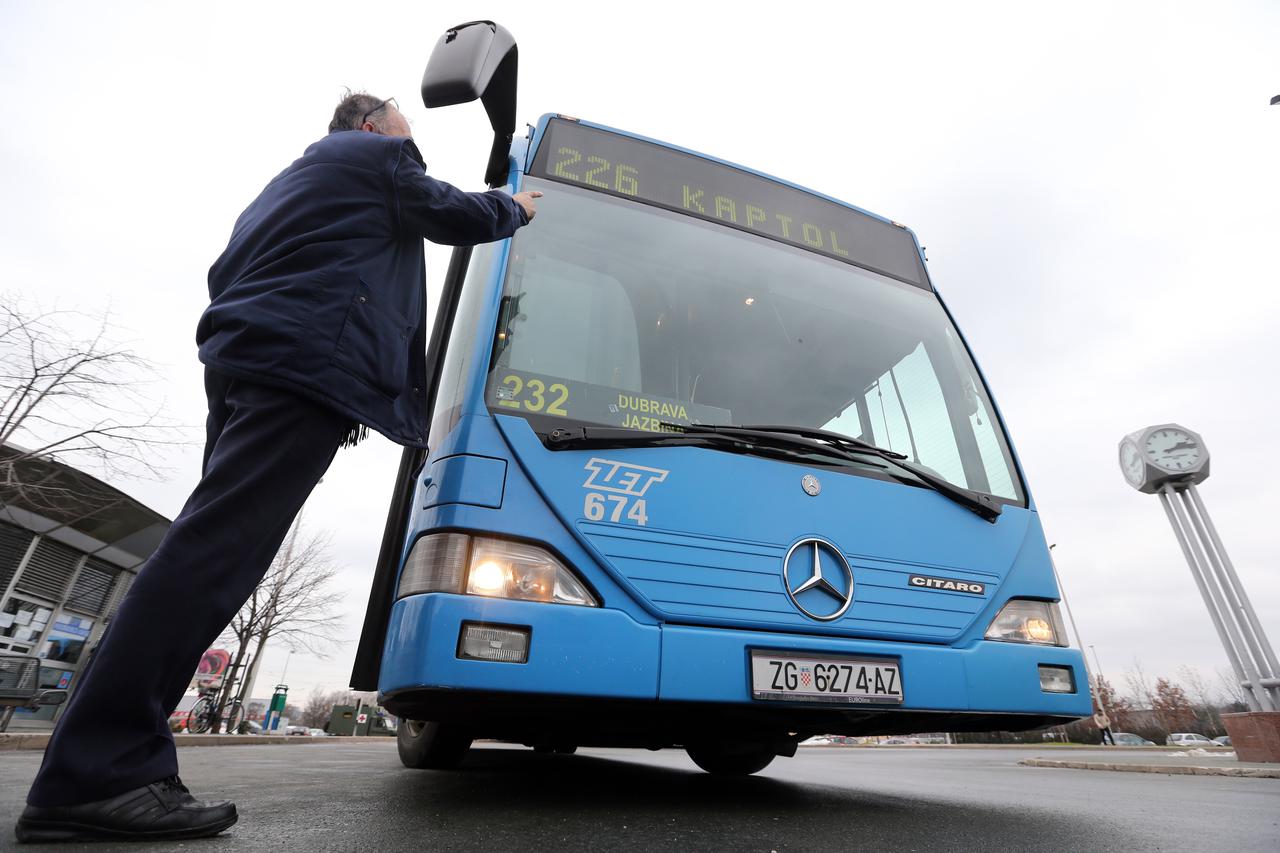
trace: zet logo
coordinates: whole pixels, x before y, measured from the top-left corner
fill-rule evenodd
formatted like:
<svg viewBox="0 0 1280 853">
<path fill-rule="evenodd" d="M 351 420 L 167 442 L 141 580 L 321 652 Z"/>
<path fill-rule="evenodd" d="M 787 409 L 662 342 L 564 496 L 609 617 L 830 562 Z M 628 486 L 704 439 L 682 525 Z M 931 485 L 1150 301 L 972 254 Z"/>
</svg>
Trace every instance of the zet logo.
<svg viewBox="0 0 1280 853">
<path fill-rule="evenodd" d="M 584 466 L 588 474 L 583 486 L 586 491 L 584 496 L 583 515 L 586 520 L 596 522 L 633 523 L 642 527 L 648 524 L 648 506 L 644 496 L 651 486 L 666 480 L 669 470 L 592 457 Z"/>
<path fill-rule="evenodd" d="M 589 473 L 583 485 L 584 488 L 638 497 L 643 497 L 650 486 L 664 481 L 669 474 L 668 470 L 654 468 L 598 458 L 592 458 L 583 466 Z"/>
</svg>

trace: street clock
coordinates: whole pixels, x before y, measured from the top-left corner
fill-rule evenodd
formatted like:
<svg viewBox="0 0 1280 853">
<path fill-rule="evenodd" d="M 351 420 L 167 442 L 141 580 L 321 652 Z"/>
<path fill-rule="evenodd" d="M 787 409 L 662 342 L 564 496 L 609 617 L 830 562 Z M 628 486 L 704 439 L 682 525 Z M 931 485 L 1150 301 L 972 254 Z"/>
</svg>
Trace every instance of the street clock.
<svg viewBox="0 0 1280 853">
<path fill-rule="evenodd" d="M 1126 436 L 1119 444 L 1119 463 L 1127 482 L 1136 489 L 1145 493 L 1157 493 L 1165 484 L 1190 485 L 1201 483 L 1209 475 L 1209 455 L 1200 434 L 1175 424 L 1163 424 L 1149 427 Z"/>
<path fill-rule="evenodd" d="M 1119 444 L 1118 461 L 1127 482 L 1139 491 L 1158 496 L 1229 659 L 1237 682 L 1249 689 L 1244 698 L 1250 713 L 1223 715 L 1229 734 L 1238 744 L 1262 743 L 1265 739 L 1261 728 L 1244 728 L 1244 720 L 1280 718 L 1280 675 L 1275 656 L 1205 507 L 1196 486 L 1209 476 L 1209 454 L 1200 435 L 1176 424 L 1160 424 L 1126 435 Z M 1280 762 L 1280 746 L 1273 742 L 1270 748 L 1256 752 L 1249 760 Z"/>
</svg>

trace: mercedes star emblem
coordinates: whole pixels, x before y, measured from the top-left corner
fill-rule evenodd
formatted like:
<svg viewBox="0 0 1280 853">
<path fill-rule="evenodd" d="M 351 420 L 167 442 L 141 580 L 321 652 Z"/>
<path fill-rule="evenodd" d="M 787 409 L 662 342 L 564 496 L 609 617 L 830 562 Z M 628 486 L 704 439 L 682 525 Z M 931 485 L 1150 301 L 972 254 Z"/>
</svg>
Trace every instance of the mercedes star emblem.
<svg viewBox="0 0 1280 853">
<path fill-rule="evenodd" d="M 817 496 L 821 490 L 821 484 L 817 477 L 811 474 L 805 474 L 802 479 L 802 488 L 809 496 Z"/>
<path fill-rule="evenodd" d="M 788 596 L 796 607 L 808 617 L 821 621 L 831 621 L 843 615 L 852 603 L 854 584 L 852 569 L 837 547 L 822 539 L 808 538 L 793 545 L 784 559 L 783 572 L 784 583 Z M 800 596 L 811 591 L 818 594 L 805 597 L 806 604 L 801 603 Z M 829 602 L 830 607 L 819 604 L 824 600 Z M 837 578 L 833 573 L 843 576 Z"/>
</svg>

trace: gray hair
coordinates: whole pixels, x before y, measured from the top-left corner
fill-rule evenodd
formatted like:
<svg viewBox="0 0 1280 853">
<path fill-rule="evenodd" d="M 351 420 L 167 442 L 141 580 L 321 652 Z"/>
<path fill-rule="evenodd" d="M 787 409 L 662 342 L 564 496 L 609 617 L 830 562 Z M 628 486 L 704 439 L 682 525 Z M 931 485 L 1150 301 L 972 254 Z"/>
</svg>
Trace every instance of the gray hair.
<svg viewBox="0 0 1280 853">
<path fill-rule="evenodd" d="M 369 113 L 378 111 L 387 105 L 387 101 L 364 92 L 353 92 L 348 89 L 336 108 L 329 126 L 329 132 L 344 130 L 358 130 Z M 381 120 L 384 114 L 370 116 L 370 121 L 381 131 Z"/>
</svg>

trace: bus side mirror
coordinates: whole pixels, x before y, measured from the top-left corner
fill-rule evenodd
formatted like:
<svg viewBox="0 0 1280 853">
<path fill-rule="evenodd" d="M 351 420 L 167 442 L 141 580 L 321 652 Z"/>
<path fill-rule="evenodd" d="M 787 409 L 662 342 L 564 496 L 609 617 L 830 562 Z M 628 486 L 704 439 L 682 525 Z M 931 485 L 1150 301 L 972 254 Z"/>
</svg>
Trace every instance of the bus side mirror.
<svg viewBox="0 0 1280 853">
<path fill-rule="evenodd" d="M 485 175 L 486 185 L 497 186 L 506 182 L 508 153 L 515 129 L 517 66 L 517 46 L 513 37 L 505 28 L 491 21 L 474 21 L 451 28 L 436 42 L 423 77 L 421 91 L 424 105 L 429 108 L 455 105 L 481 99 L 495 135 Z"/>
</svg>

